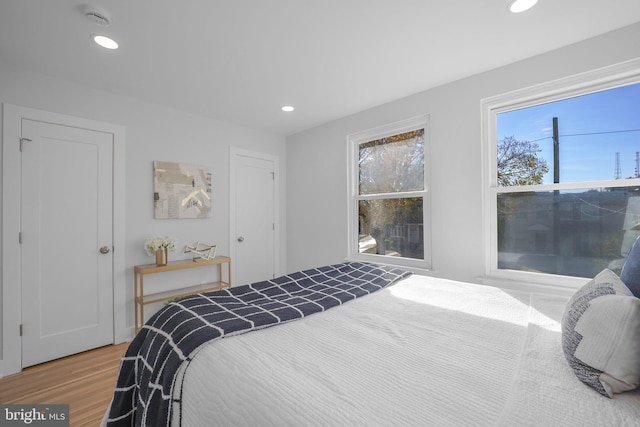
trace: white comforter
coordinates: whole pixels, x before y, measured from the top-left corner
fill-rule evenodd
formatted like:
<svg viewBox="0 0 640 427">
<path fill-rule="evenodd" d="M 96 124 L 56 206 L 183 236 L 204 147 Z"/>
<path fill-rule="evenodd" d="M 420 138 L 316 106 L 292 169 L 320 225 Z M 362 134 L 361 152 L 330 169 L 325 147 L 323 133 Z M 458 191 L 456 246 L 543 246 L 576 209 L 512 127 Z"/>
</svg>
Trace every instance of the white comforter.
<svg viewBox="0 0 640 427">
<path fill-rule="evenodd" d="M 638 391 L 605 398 L 581 383 L 565 362 L 560 343 L 560 320 L 566 299 L 504 291 L 499 289 L 415 275 L 389 288 L 322 313 L 294 322 L 213 342 L 203 348 L 183 375 L 183 426 L 525 426 L 640 426 L 640 395 Z M 178 426 L 177 413 L 172 423 Z"/>
</svg>

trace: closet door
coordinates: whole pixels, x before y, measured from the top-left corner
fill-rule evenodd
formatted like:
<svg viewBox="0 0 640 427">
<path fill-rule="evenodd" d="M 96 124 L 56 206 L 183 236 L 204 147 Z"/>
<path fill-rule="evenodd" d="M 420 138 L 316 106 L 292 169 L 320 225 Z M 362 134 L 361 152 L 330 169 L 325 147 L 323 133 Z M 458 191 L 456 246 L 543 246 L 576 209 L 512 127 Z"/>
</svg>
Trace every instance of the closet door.
<svg viewBox="0 0 640 427">
<path fill-rule="evenodd" d="M 22 293 L 22 366 L 25 367 L 108 344 L 113 343 L 113 190 L 112 186 L 113 142 L 112 134 L 64 125 L 48 123 L 22 118 L 21 261 Z"/>
<path fill-rule="evenodd" d="M 233 284 L 240 285 L 259 281 L 274 278 L 276 273 L 276 220 L 275 161 L 267 156 L 262 157 L 258 154 L 242 152 L 232 154 L 232 204 L 230 214 L 232 218 L 231 241 L 231 251 L 232 261 L 235 268 Z"/>
</svg>

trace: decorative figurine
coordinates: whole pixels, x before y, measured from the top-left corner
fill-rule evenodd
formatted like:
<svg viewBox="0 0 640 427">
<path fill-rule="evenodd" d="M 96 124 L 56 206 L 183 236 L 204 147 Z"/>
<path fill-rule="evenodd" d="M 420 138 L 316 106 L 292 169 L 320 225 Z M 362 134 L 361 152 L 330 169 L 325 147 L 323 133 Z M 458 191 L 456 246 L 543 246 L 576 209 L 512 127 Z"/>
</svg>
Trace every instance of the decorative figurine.
<svg viewBox="0 0 640 427">
<path fill-rule="evenodd" d="M 193 255 L 192 261 L 196 262 L 200 259 L 205 260 L 210 260 L 215 259 L 216 245 L 211 245 L 197 242 L 195 246 L 185 246 L 184 253 L 192 253 Z"/>
</svg>

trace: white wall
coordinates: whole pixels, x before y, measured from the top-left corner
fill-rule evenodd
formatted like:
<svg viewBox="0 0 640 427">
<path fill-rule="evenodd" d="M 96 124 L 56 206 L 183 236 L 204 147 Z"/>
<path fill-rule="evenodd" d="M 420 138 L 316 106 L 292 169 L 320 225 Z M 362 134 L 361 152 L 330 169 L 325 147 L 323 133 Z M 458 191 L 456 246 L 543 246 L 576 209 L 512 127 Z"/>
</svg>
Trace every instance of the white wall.
<svg viewBox="0 0 640 427">
<path fill-rule="evenodd" d="M 430 114 L 432 247 L 433 275 L 459 280 L 474 281 L 484 273 L 482 230 L 482 198 L 480 101 L 484 98 L 640 57 L 640 23 L 605 35 L 430 90 L 353 115 L 287 138 L 288 173 L 287 177 L 288 267 L 290 271 L 342 261 L 347 255 L 347 206 L 346 135 L 424 114 Z"/>
<path fill-rule="evenodd" d="M 0 102 L 124 126 L 126 135 L 126 247 L 114 249 L 126 251 L 126 281 L 128 300 L 126 311 L 126 325 L 133 326 L 133 265 L 156 262 L 143 251 L 143 242 L 156 235 L 169 235 L 176 238 L 181 246 L 199 241 L 218 244 L 217 254 L 229 254 L 229 147 L 235 147 L 279 156 L 282 174 L 286 173 L 286 144 L 283 136 L 210 119 L 125 97 L 83 87 L 37 73 L 12 68 L 3 63 L 0 67 Z M 212 171 L 213 212 L 211 218 L 192 220 L 153 220 L 153 179 L 152 164 L 154 160 L 174 161 L 210 166 Z M 280 271 L 286 271 L 286 226 L 281 228 Z M 285 224 L 286 183 L 282 179 L 280 191 L 280 223 Z M 170 253 L 170 259 L 189 258 L 189 254 Z M 165 282 L 183 281 L 184 275 L 165 278 Z"/>
</svg>

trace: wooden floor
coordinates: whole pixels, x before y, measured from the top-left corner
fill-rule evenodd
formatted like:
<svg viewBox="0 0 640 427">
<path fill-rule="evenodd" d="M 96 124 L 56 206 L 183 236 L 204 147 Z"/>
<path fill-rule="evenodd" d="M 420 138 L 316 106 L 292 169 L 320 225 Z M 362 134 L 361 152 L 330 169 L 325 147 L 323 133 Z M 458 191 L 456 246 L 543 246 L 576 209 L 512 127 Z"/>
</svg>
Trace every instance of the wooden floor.
<svg viewBox="0 0 640 427">
<path fill-rule="evenodd" d="M 98 426 L 111 399 L 119 367 L 120 360 L 129 343 L 108 346 L 27 368 L 17 374 L 0 379 L 0 404 L 70 404 L 70 426 Z"/>
</svg>

